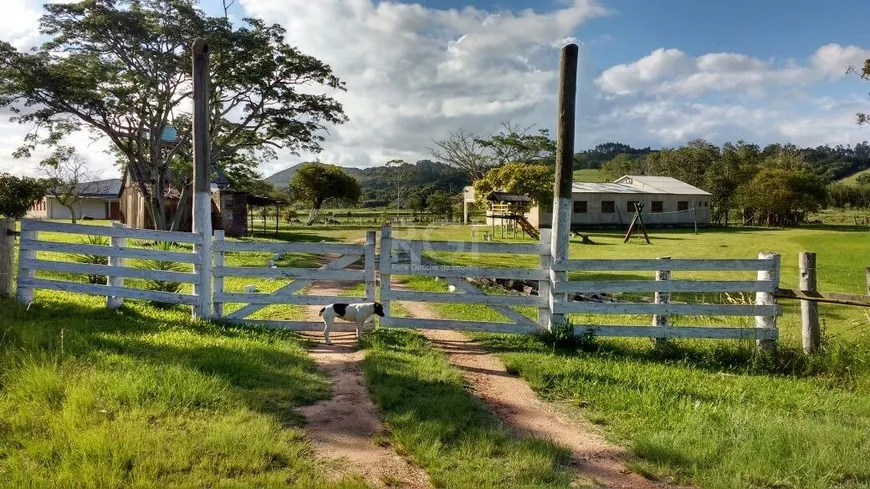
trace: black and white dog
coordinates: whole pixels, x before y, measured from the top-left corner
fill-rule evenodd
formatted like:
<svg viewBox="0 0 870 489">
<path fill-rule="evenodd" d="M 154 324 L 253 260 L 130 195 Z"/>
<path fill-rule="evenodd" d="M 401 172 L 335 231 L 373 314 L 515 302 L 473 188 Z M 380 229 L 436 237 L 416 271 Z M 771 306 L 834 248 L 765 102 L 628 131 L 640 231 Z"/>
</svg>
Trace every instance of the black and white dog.
<svg viewBox="0 0 870 489">
<path fill-rule="evenodd" d="M 324 338 L 326 344 L 332 344 L 329 338 L 329 333 L 335 319 L 338 318 L 355 323 L 357 341 L 361 336 L 361 329 L 366 320 L 375 315 L 381 317 L 385 316 L 382 305 L 377 302 L 370 302 L 368 303 L 357 303 L 353 304 L 335 303 L 328 305 L 320 310 L 319 314 L 323 319 L 325 325 L 324 330 Z"/>
</svg>

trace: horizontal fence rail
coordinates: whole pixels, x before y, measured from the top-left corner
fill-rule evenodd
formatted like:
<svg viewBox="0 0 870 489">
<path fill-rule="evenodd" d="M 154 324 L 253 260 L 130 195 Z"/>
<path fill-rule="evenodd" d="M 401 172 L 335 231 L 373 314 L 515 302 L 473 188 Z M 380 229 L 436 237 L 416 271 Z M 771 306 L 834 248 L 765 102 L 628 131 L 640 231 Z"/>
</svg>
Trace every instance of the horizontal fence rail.
<svg viewBox="0 0 870 489">
<path fill-rule="evenodd" d="M 202 244 L 202 237 L 190 233 L 128 229 L 115 222 L 111 227 L 59 223 L 26 219 L 22 221 L 19 262 L 18 301 L 27 304 L 33 301 L 34 290 L 42 289 L 102 296 L 106 297 L 107 308 L 118 308 L 126 298 L 173 304 L 197 305 L 200 298 L 195 294 L 177 293 L 143 289 L 125 286 L 124 278 L 173 282 L 198 285 L 200 276 L 191 272 L 158 270 L 128 265 L 126 259 L 152 260 L 199 265 L 204 260 L 195 252 L 157 250 L 146 248 L 128 248 L 127 238 L 176 243 Z M 108 246 L 48 241 L 39 239 L 39 232 L 59 233 L 76 236 L 102 236 L 110 238 Z M 108 264 L 96 264 L 54 260 L 38 256 L 39 252 L 97 256 L 106 257 Z M 36 272 L 45 272 L 74 274 L 106 277 L 106 284 L 98 284 L 36 277 Z"/>
<path fill-rule="evenodd" d="M 417 248 L 432 251 L 464 253 L 520 254 L 530 254 L 537 255 L 549 252 L 548 248 L 540 244 L 514 243 L 465 242 L 457 241 L 433 241 L 398 239 L 392 239 L 392 249 L 412 251 Z"/>
<path fill-rule="evenodd" d="M 216 277 L 253 277 L 311 279 L 327 280 L 350 281 L 362 281 L 366 278 L 363 270 L 324 270 L 312 268 L 278 268 L 256 267 L 215 267 L 213 275 Z"/>
<path fill-rule="evenodd" d="M 698 293 L 727 292 L 733 293 L 740 292 L 773 292 L 777 285 L 769 281 L 729 281 L 675 280 L 671 281 L 637 280 L 616 280 L 614 281 L 578 281 L 558 282 L 554 283 L 554 292 L 559 293 L 652 292 L 682 292 L 687 293 L 691 292 Z"/>
<path fill-rule="evenodd" d="M 565 314 L 574 313 L 620 315 L 647 315 L 653 314 L 694 316 L 764 316 L 777 315 L 781 313 L 781 307 L 777 305 L 706 304 L 642 303 L 600 302 L 560 302 L 554 304 L 554 312 Z"/>
<path fill-rule="evenodd" d="M 554 261 L 553 266 L 553 271 L 656 271 L 662 269 L 662 260 L 652 259 L 593 259 L 591 260 L 568 260 Z M 775 265 L 775 260 L 743 259 L 676 259 L 667 261 L 667 270 L 672 271 L 747 271 L 772 270 Z"/>
<path fill-rule="evenodd" d="M 738 339 L 775 340 L 778 336 L 778 330 L 773 328 L 719 327 L 694 327 L 690 326 L 670 327 L 636 326 L 622 326 L 574 325 L 574 335 L 592 334 L 597 336 L 616 337 L 635 337 L 667 339 L 672 338 Z"/>
<path fill-rule="evenodd" d="M 390 300 L 421 302 L 444 303 L 477 304 L 486 305 L 521 306 L 535 306 L 546 305 L 547 299 L 542 297 L 519 295 L 464 294 L 435 292 L 425 292 L 403 291 L 391 290 L 388 296 Z"/>
<path fill-rule="evenodd" d="M 286 242 L 232 242 L 224 240 L 216 240 L 212 248 L 212 252 L 259 252 L 292 253 L 337 254 L 355 254 L 362 255 L 365 249 L 364 245 L 333 243 L 307 242 L 290 243 Z"/>
<path fill-rule="evenodd" d="M 396 275 L 413 275 L 435 277 L 454 277 L 463 278 L 468 277 L 494 279 L 537 280 L 542 280 L 548 278 L 548 271 L 539 269 L 521 268 L 475 267 L 440 265 L 413 265 L 393 264 L 390 269 L 390 273 Z"/>
<path fill-rule="evenodd" d="M 41 231 L 85 235 L 93 235 L 111 237 L 139 239 L 149 241 L 160 241 L 195 244 L 203 243 L 201 235 L 185 232 L 132 229 L 116 226 L 111 227 L 51 222 L 27 219 L 22 222 L 22 231 L 25 227 L 24 222 L 27 222 L 26 229 L 32 231 Z"/>
</svg>

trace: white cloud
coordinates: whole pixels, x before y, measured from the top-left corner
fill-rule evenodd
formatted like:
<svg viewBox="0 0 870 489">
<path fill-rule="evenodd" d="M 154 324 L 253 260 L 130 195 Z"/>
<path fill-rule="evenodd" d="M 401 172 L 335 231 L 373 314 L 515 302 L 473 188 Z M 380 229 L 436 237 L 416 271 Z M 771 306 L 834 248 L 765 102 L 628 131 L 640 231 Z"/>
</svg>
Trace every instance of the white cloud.
<svg viewBox="0 0 870 489">
<path fill-rule="evenodd" d="M 670 93 L 691 97 L 700 97 L 711 92 L 742 90 L 756 92 L 770 86 L 805 85 L 828 79 L 833 80 L 844 77 L 847 66 L 863 64 L 863 60 L 870 58 L 870 50 L 852 46 L 842 46 L 838 44 L 827 44 L 817 49 L 809 58 L 807 63 L 799 64 L 789 61 L 781 65 L 737 53 L 711 53 L 693 58 L 676 49 L 657 49 L 647 56 L 631 63 L 618 65 L 605 70 L 595 82 L 605 91 L 621 95 L 637 92 Z"/>
<path fill-rule="evenodd" d="M 349 89 L 334 95 L 342 101 L 351 122 L 329 130 L 322 155 L 281 155 L 281 159 L 260 168 L 266 175 L 300 161 L 316 159 L 357 167 L 380 164 L 395 157 L 413 161 L 427 156 L 426 147 L 460 127 L 483 134 L 498 130 L 500 121 L 508 120 L 554 130 L 557 117 L 557 79 L 559 48 L 572 41 L 581 45 L 578 81 L 577 146 L 578 150 L 612 140 L 642 146 L 678 145 L 698 136 L 717 143 L 740 139 L 760 142 L 788 141 L 803 145 L 854 143 L 868 138 L 866 130 L 854 126 L 854 112 L 868 109 L 865 93 L 810 97 L 809 88 L 841 79 L 848 64 L 860 65 L 870 52 L 855 46 L 827 44 L 797 62 L 752 57 L 743 53 L 709 53 L 693 56 L 680 49 L 657 48 L 641 59 L 595 72 L 598 45 L 613 39 L 606 35 L 590 39 L 583 36 L 583 23 L 609 13 L 594 0 L 565 0 L 548 12 L 497 10 L 489 11 L 478 8 L 436 9 L 418 4 L 369 0 L 239 0 L 246 14 L 285 25 L 290 43 L 330 64 Z M 32 173 L 36 162 L 6 159 L 20 143 L 26 129 L 0 119 L 0 170 Z M 76 143 L 106 175 L 118 175 L 110 157 L 104 154 L 105 141 L 91 146 L 85 134 L 77 136 Z M 0 25 L 0 39 L 11 39 L 12 34 Z"/>
<path fill-rule="evenodd" d="M 30 47 L 39 36 L 38 25 L 40 14 L 38 7 L 33 7 L 27 0 L 4 0 L 3 5 L 3 15 L 0 15 L 0 39 L 10 43 L 18 49 L 22 49 Z"/>
</svg>

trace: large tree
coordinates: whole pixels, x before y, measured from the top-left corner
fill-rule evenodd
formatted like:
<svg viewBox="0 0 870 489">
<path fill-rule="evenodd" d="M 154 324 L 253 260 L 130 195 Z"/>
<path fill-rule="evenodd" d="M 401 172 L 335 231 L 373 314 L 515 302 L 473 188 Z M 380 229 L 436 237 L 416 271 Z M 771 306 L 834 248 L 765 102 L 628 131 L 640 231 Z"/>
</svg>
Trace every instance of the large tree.
<svg viewBox="0 0 870 489">
<path fill-rule="evenodd" d="M 290 195 L 296 201 L 311 205 L 311 209 L 307 225 L 312 225 L 317 218 L 324 202 L 328 199 L 338 199 L 348 203 L 355 204 L 359 200 L 361 193 L 360 187 L 356 179 L 348 175 L 339 167 L 314 163 L 309 163 L 300 167 L 294 174 L 289 186 Z"/>
<path fill-rule="evenodd" d="M 527 195 L 531 198 L 533 204 L 544 204 L 553 200 L 554 169 L 544 164 L 509 163 L 489 171 L 484 178 L 474 183 L 475 194 L 478 201 L 483 202 L 492 191 L 500 191 Z"/>
<path fill-rule="evenodd" d="M 481 138 L 461 128 L 457 131 L 450 133 L 445 139 L 434 141 L 434 146 L 429 148 L 430 154 L 436 159 L 451 165 L 465 172 L 473 182 L 483 177 L 488 169 L 495 163 L 487 147 L 481 144 Z"/>
<path fill-rule="evenodd" d="M 490 150 L 492 159 L 497 164 L 505 164 L 514 162 L 529 163 L 539 162 L 550 163 L 555 163 L 556 142 L 550 138 L 548 129 L 539 129 L 535 132 L 531 132 L 535 125 L 524 127 L 509 121 L 502 122 L 502 130 L 486 139 L 480 138 L 476 139 L 479 145 Z"/>
<path fill-rule="evenodd" d="M 192 0 L 84 0 L 74 3 L 47 3 L 40 31 L 50 39 L 32 52 L 19 52 L 8 43 L 0 42 L 0 105 L 15 112 L 13 120 L 32 127 L 17 155 L 26 156 L 39 144 L 57 145 L 67 134 L 87 128 L 97 137 L 108 139 L 121 165 L 145 197 L 156 228 L 167 228 L 163 197 L 169 185 L 187 188 L 190 180 L 190 153 L 191 43 L 201 37 L 210 43 L 211 73 L 209 136 L 212 164 L 229 169 L 251 168 L 261 160 L 274 157 L 276 150 L 319 152 L 324 127 L 346 121 L 341 104 L 329 96 L 317 93 L 311 86 L 343 90 L 344 86 L 328 65 L 285 43 L 283 27 L 246 18 L 238 28 L 225 17 L 207 17 Z M 177 138 L 163 138 L 167 128 L 178 128 Z"/>
</svg>

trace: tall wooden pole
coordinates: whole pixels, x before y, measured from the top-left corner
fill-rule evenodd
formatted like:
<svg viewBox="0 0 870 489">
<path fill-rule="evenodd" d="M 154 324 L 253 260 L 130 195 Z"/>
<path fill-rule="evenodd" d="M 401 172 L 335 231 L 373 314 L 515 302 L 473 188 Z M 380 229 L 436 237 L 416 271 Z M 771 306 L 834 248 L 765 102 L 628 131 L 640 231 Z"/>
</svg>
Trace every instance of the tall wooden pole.
<svg viewBox="0 0 870 489">
<path fill-rule="evenodd" d="M 0 297 L 12 297 L 15 293 L 15 289 L 13 277 L 15 250 L 15 219 L 9 218 L 0 219 Z"/>
<path fill-rule="evenodd" d="M 195 266 L 199 281 L 194 286 L 198 301 L 194 309 L 194 316 L 203 319 L 210 318 L 212 314 L 211 307 L 212 302 L 211 291 L 211 249 L 212 233 L 211 210 L 210 167 L 209 116 L 208 104 L 209 94 L 209 63 L 210 49 L 208 43 L 201 39 L 197 39 L 192 46 L 193 66 L 193 139 L 194 167 L 193 232 L 203 237 L 202 244 L 197 247 L 200 262 Z"/>
<path fill-rule="evenodd" d="M 571 222 L 573 172 L 577 71 L 579 50 L 577 44 L 569 44 L 563 48 L 561 53 L 556 162 L 556 166 L 551 244 L 551 257 L 554 262 L 568 259 Z M 555 282 L 567 280 L 567 272 L 555 272 L 551 270 L 551 281 Z M 549 328 L 552 332 L 553 325 L 559 324 L 563 319 L 562 314 L 550 314 Z M 550 301 L 567 301 L 567 294 L 558 294 Z"/>
</svg>

